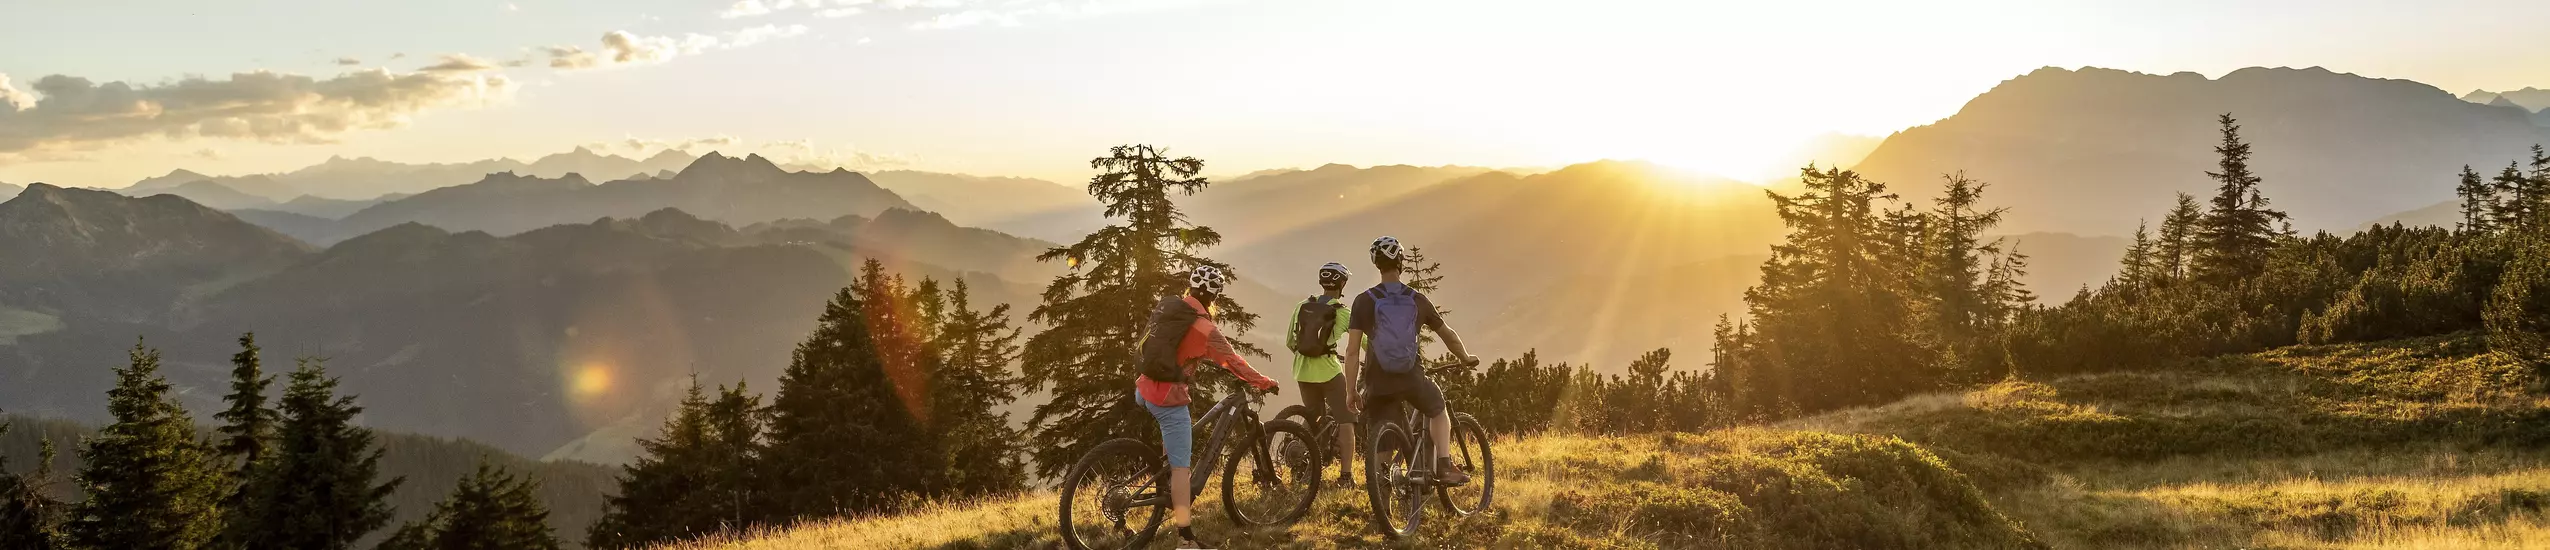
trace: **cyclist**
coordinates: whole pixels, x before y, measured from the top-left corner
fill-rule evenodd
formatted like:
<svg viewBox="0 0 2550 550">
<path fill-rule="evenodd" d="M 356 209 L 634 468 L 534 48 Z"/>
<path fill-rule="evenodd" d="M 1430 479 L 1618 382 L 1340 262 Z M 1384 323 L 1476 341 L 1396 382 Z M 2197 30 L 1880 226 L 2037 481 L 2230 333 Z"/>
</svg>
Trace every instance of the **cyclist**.
<svg viewBox="0 0 2550 550">
<path fill-rule="evenodd" d="M 1159 376 L 1176 380 L 1155 379 L 1149 371 L 1136 377 L 1136 401 L 1151 414 L 1159 426 L 1170 472 L 1172 516 L 1181 540 L 1178 548 L 1202 548 L 1191 530 L 1192 423 L 1188 382 L 1193 378 L 1198 365 L 1208 361 L 1216 363 L 1261 392 L 1277 391 L 1278 383 L 1258 373 L 1240 356 L 1211 319 L 1211 306 L 1225 287 L 1227 276 L 1218 268 L 1201 265 L 1190 272 L 1186 293 L 1165 297 L 1152 311 L 1150 324 L 1158 337 L 1164 321 L 1192 318 L 1181 330 L 1166 335 L 1177 339 L 1173 357 L 1180 374 Z M 1145 354 L 1150 354 L 1150 343 L 1146 339 Z"/>
<path fill-rule="evenodd" d="M 1430 328 L 1444 341 L 1451 353 L 1475 364 L 1477 357 L 1466 354 L 1466 347 L 1427 297 L 1400 282 L 1406 252 L 1397 239 L 1385 235 L 1372 243 L 1369 256 L 1383 281 L 1354 298 L 1342 355 L 1345 371 L 1360 371 L 1365 390 L 1350 398 L 1349 409 L 1360 411 L 1364 402 L 1388 397 L 1413 406 L 1428 418 L 1427 429 L 1437 452 L 1436 480 L 1448 484 L 1466 484 L 1470 478 L 1451 457 L 1451 419 L 1440 388 L 1425 375 L 1416 336 L 1419 327 Z"/>
<path fill-rule="evenodd" d="M 1357 383 L 1357 373 L 1344 369 L 1339 357 L 1339 343 L 1347 331 L 1350 311 L 1342 301 L 1342 291 L 1352 274 L 1345 265 L 1332 262 L 1319 267 L 1317 280 L 1324 293 L 1307 298 L 1295 315 L 1292 329 L 1287 331 L 1287 346 L 1295 352 L 1293 368 L 1307 417 L 1313 419 L 1330 414 L 1332 425 L 1339 427 L 1336 443 L 1338 462 L 1345 467 L 1339 478 L 1339 486 L 1353 487 L 1352 464 L 1355 417 L 1347 402 Z"/>
</svg>

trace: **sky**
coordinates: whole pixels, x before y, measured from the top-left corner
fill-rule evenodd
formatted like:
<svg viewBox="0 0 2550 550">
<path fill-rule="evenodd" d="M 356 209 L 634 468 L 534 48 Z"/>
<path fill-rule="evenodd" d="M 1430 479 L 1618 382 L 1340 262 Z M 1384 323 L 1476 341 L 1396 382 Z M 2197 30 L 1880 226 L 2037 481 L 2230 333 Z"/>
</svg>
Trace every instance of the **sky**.
<svg viewBox="0 0 2550 550">
<path fill-rule="evenodd" d="M 668 147 L 759 153 L 784 161 L 1085 181 L 1089 159 L 1120 143 L 1151 143 L 1206 160 L 1210 174 L 1343 163 L 1548 167 L 1600 159 L 1640 159 L 1743 179 L 1776 176 L 1801 143 L 1828 132 L 1876 136 L 1941 119 L 2001 81 L 2047 65 L 2220 75 L 2245 66 L 2306 66 L 2424 82 L 2454 93 L 2550 86 L 2550 51 L 2532 22 L 2550 19 L 2550 1 L 1786 1 L 1782 2 L 1410 0 L 236 0 L 0 0 L 0 182 L 116 187 L 182 167 L 209 174 L 278 173 L 341 156 L 423 163 L 535 157 L 583 146 L 635 157 Z"/>
</svg>

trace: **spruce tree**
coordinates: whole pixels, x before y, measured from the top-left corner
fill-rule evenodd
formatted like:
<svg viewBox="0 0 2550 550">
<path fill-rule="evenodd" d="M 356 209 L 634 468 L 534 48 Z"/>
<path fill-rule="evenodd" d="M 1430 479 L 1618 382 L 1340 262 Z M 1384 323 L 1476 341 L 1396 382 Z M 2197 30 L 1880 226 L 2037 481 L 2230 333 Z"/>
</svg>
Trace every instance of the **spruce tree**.
<svg viewBox="0 0 2550 550">
<path fill-rule="evenodd" d="M 2158 258 L 2158 274 L 2160 279 L 2172 281 L 2186 280 L 2191 276 L 2193 258 L 2197 250 L 2195 239 L 2197 225 L 2204 215 L 2193 196 L 2183 192 L 2176 195 L 2176 201 L 2171 211 L 2165 216 L 2154 251 Z"/>
<path fill-rule="evenodd" d="M 24 475 L 10 474 L 6 467 L 6 455 L 0 455 L 0 548 L 31 550 L 53 550 L 65 547 L 57 525 L 61 504 L 45 494 L 49 481 L 49 466 L 53 458 L 51 443 L 46 440 L 35 472 Z M 0 422 L 0 434 L 5 434 L 10 428 L 9 423 Z"/>
<path fill-rule="evenodd" d="M 2539 185 L 2534 177 L 2528 175 L 2522 170 L 2520 161 L 2511 161 L 2491 182 L 2500 195 L 2495 223 L 2499 227 L 2530 231 L 2542 226 L 2545 209 L 2550 209 L 2550 186 Z"/>
<path fill-rule="evenodd" d="M 1021 330 L 1011 324 L 1008 304 L 978 310 L 971 302 L 970 284 L 958 278 L 945 295 L 934 347 L 938 360 L 931 378 L 932 408 L 937 411 L 934 425 L 950 474 L 949 485 L 958 496 L 1016 492 L 1024 489 L 1027 481 L 1021 460 L 1025 442 L 999 408 L 1014 401 L 1025 383 L 1012 368 L 1020 353 Z"/>
<path fill-rule="evenodd" d="M 1980 208 L 1985 185 L 1958 174 L 1946 177 L 1946 190 L 1934 201 L 1935 209 L 1923 215 L 1919 230 L 1925 232 L 1917 265 L 1917 289 L 1922 299 L 1921 310 L 1929 337 L 1943 354 L 1946 369 L 1959 369 L 1972 366 L 1977 346 L 1987 324 L 1995 318 L 1998 308 L 1997 297 L 1989 296 L 1984 284 L 1989 266 L 1987 258 L 1999 252 L 2000 241 L 1986 241 L 1983 235 L 1998 224 L 2006 208 Z"/>
<path fill-rule="evenodd" d="M 705 395 L 695 379 L 678 408 L 657 439 L 639 439 L 642 456 L 624 468 L 618 479 L 619 493 L 609 497 L 605 515 L 589 528 L 587 545 L 596 548 L 640 548 L 749 527 L 745 506 L 753 493 L 749 474 L 752 461 L 758 456 L 761 414 L 757 397 L 748 397 L 742 384 L 720 389 L 714 402 Z"/>
<path fill-rule="evenodd" d="M 2264 271 L 2269 250 L 2281 233 L 2276 223 L 2286 218 L 2285 214 L 2267 207 L 2267 201 L 2258 188 L 2261 181 L 2250 169 L 2251 147 L 2240 138 L 2238 122 L 2227 113 L 2219 117 L 2221 140 L 2214 150 L 2219 154 L 2218 170 L 2206 173 L 2218 183 L 2218 189 L 2205 216 L 2196 224 L 2197 278 L 2217 285 L 2228 286 L 2248 279 Z"/>
<path fill-rule="evenodd" d="M 273 379 L 262 374 L 258 347 L 255 342 L 253 333 L 243 333 L 238 340 L 242 350 L 232 356 L 231 393 L 225 397 L 228 408 L 214 416 L 225 423 L 218 428 L 220 436 L 218 450 L 224 456 L 238 461 L 237 471 L 244 475 L 250 465 L 257 461 L 273 436 L 276 412 L 266 404 L 265 391 Z"/>
<path fill-rule="evenodd" d="M 2465 231 L 2476 233 L 2486 233 L 2494 230 L 2496 218 L 2495 188 L 2487 183 L 2470 165 L 2465 165 L 2459 175 L 2456 193 L 2461 200 L 2460 213 L 2462 217 L 2459 228 Z"/>
<path fill-rule="evenodd" d="M 543 503 L 535 496 L 536 482 L 515 476 L 482 461 L 473 474 L 463 479 L 446 499 L 438 503 L 426 521 L 403 526 L 378 547 L 384 549 L 463 550 L 555 550 L 560 546 L 547 525 L 548 513 Z"/>
<path fill-rule="evenodd" d="M 245 512 L 233 514 L 232 539 L 245 548 L 328 550 L 352 548 L 358 540 L 387 524 L 392 515 L 386 499 L 403 480 L 379 481 L 382 453 L 371 430 L 353 424 L 363 410 L 351 396 L 336 395 L 337 379 L 328 376 L 321 360 L 307 358 L 300 360 L 280 403 L 281 423 L 269 457 L 254 463 L 243 489 Z"/>
<path fill-rule="evenodd" d="M 241 350 L 232 356 L 231 391 L 223 400 L 229 407 L 214 416 L 223 423 L 217 429 L 216 450 L 230 462 L 228 485 L 223 502 L 224 524 L 220 546 L 231 548 L 248 548 L 256 536 L 258 510 L 248 502 L 252 478 L 274 437 L 277 413 L 267 402 L 266 391 L 273 378 L 263 374 L 260 355 L 253 333 L 243 333 L 238 340 Z"/>
<path fill-rule="evenodd" d="M 1892 231 L 1880 217 L 1879 202 L 1893 200 L 1883 184 L 1866 180 L 1850 170 L 1807 168 L 1802 175 L 1804 191 L 1793 196 L 1767 190 L 1790 233 L 1785 242 L 1774 245 L 1759 284 L 1746 292 L 1745 299 L 1754 322 L 1754 341 L 1747 347 L 1748 361 L 1759 361 L 1774 402 L 1808 411 L 1875 403 L 1929 383 L 1920 346 L 1908 340 L 1910 265 L 1890 261 L 1888 249 Z"/>
<path fill-rule="evenodd" d="M 1040 261 L 1063 261 L 1071 270 L 1048 284 L 1039 305 L 1028 318 L 1049 328 L 1029 338 L 1024 351 L 1024 374 L 1033 388 L 1049 391 L 1052 400 L 1035 408 L 1029 423 L 1035 430 L 1030 442 L 1038 476 L 1057 477 L 1088 449 L 1116 437 L 1156 438 L 1152 417 L 1129 397 L 1137 369 L 1134 361 L 1143 326 L 1153 303 L 1184 290 L 1183 271 L 1197 265 L 1227 266 L 1195 253 L 1220 242 L 1221 236 L 1210 228 L 1189 223 L 1174 204 L 1173 195 L 1190 195 L 1211 185 L 1199 175 L 1204 163 L 1191 157 L 1170 158 L 1165 150 L 1143 144 L 1113 147 L 1108 155 L 1091 160 L 1092 168 L 1102 171 L 1089 182 L 1088 192 L 1105 206 L 1104 214 L 1121 222 L 1101 228 L 1072 245 L 1050 249 L 1038 257 Z M 1214 317 L 1228 332 L 1245 332 L 1256 319 L 1226 294 L 1213 305 Z M 1210 402 L 1209 385 L 1198 386 L 1200 402 Z M 1242 351 L 1262 356 L 1254 347 L 1241 344 Z"/>
<path fill-rule="evenodd" d="M 210 544 L 219 530 L 223 477 L 215 451 L 198 440 L 190 417 L 171 393 L 171 386 L 159 372 L 160 353 L 137 342 L 128 355 L 129 365 L 116 369 L 117 385 L 108 392 L 108 410 L 115 420 L 84 442 L 80 454 L 83 464 L 78 477 L 88 499 L 73 507 L 65 530 L 74 546 L 99 549 L 114 548 L 193 550 Z"/>
<path fill-rule="evenodd" d="M 2138 223 L 2132 242 L 2121 260 L 2115 286 L 2126 289 L 2139 289 L 2147 287 L 2158 277 L 2161 269 L 2159 265 L 2160 259 L 2156 257 L 2155 244 L 2151 241 L 2147 223 Z"/>
<path fill-rule="evenodd" d="M 769 446 L 762 473 L 769 476 L 768 504 L 757 511 L 779 521 L 884 510 L 922 491 L 927 473 L 937 470 L 934 453 L 922 443 L 925 433 L 916 419 L 916 411 L 899 396 L 863 315 L 864 304 L 854 288 L 843 288 L 828 302 L 813 331 L 793 352 L 772 405 Z"/>
</svg>

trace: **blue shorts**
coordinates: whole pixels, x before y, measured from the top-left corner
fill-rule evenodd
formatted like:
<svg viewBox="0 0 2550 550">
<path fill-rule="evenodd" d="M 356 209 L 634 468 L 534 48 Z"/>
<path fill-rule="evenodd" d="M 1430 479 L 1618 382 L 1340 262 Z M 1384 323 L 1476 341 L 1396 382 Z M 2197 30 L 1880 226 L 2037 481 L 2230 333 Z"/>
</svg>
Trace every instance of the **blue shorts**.
<svg viewBox="0 0 2550 550">
<path fill-rule="evenodd" d="M 1192 426 L 1190 409 L 1184 405 L 1165 407 L 1155 406 L 1146 401 L 1137 392 L 1132 398 L 1150 413 L 1160 428 L 1163 446 L 1168 463 L 1173 468 L 1191 468 Z"/>
</svg>

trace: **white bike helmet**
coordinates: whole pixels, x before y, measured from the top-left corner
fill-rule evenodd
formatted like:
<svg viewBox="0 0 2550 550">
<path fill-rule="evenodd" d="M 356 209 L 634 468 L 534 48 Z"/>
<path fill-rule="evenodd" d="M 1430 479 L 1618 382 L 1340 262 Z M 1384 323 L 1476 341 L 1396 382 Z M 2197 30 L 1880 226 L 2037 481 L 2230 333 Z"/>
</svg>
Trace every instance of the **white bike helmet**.
<svg viewBox="0 0 2550 550">
<path fill-rule="evenodd" d="M 1375 240 L 1371 246 L 1370 253 L 1373 262 L 1377 264 L 1397 264 L 1403 260 L 1405 252 L 1400 242 L 1392 236 L 1384 236 Z"/>
<path fill-rule="evenodd" d="M 1341 286 L 1351 277 L 1351 273 L 1347 267 L 1339 263 L 1331 262 L 1320 266 L 1318 273 L 1318 282 L 1324 286 Z"/>
<path fill-rule="evenodd" d="M 1223 270 L 1209 265 L 1195 267 L 1188 276 L 1189 287 L 1208 293 L 1219 295 L 1224 289 L 1229 278 Z"/>
</svg>

